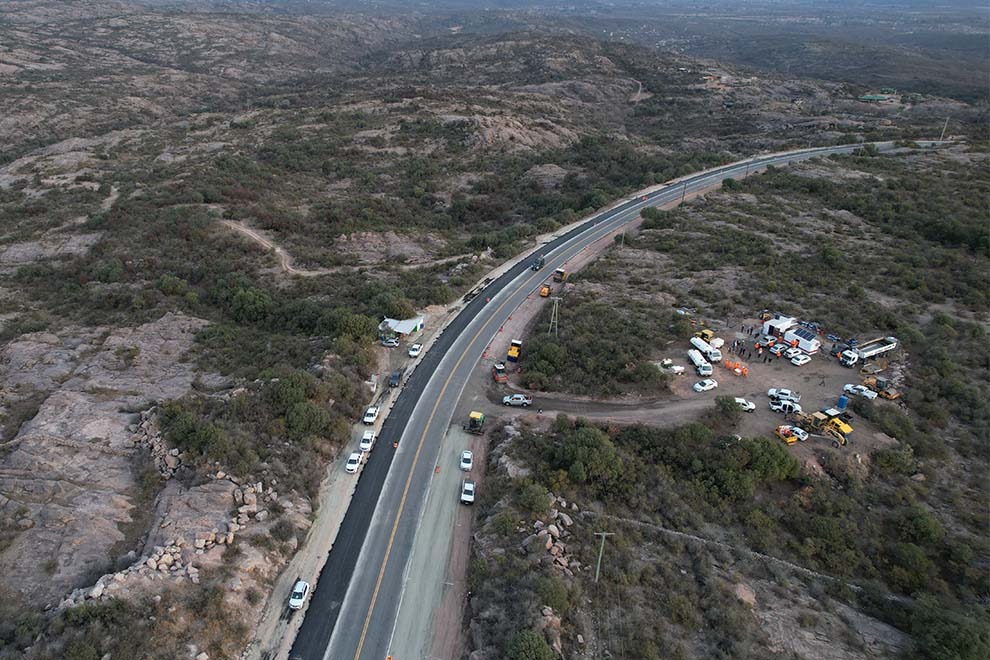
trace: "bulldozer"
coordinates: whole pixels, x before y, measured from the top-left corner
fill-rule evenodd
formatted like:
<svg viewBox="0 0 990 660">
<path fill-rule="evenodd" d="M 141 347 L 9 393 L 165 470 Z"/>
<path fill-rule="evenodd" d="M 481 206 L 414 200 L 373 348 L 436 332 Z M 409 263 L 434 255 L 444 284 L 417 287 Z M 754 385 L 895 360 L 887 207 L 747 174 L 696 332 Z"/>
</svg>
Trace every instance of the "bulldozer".
<svg viewBox="0 0 990 660">
<path fill-rule="evenodd" d="M 463 425 L 463 428 L 466 432 L 480 435 L 482 433 L 485 420 L 485 416 L 482 412 L 472 411 L 469 415 L 467 423 Z"/>
<path fill-rule="evenodd" d="M 897 389 L 893 388 L 890 380 L 884 377 L 871 375 L 863 379 L 862 384 L 877 392 L 880 397 L 889 400 L 895 400 L 902 395 Z"/>
</svg>

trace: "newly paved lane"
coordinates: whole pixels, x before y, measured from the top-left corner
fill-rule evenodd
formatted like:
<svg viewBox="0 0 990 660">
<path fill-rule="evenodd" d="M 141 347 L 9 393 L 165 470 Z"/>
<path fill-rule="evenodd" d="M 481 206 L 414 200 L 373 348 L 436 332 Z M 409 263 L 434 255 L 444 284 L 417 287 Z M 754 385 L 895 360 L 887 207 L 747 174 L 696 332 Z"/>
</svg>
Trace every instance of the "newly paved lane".
<svg viewBox="0 0 990 660">
<path fill-rule="evenodd" d="M 539 249 L 547 258 L 543 272 L 529 271 L 530 259 L 525 259 L 485 286 L 454 318 L 414 370 L 383 425 L 380 440 L 364 468 L 348 510 L 318 583 L 289 657 L 307 660 L 384 659 L 390 652 L 395 660 L 405 660 L 421 656 L 415 651 L 405 656 L 402 639 L 390 640 L 401 593 L 404 572 L 442 440 L 462 390 L 489 342 L 518 304 L 556 268 L 590 244 L 635 219 L 642 207 L 663 205 L 727 179 L 767 167 L 824 155 L 850 152 L 863 145 L 846 145 L 767 155 L 693 175 L 638 195 L 599 214 Z M 446 562 L 450 537 L 437 538 L 437 562 Z M 892 143 L 878 143 L 879 150 L 893 149 Z M 430 612 L 423 612 L 424 625 L 429 626 Z M 393 449 L 392 440 L 400 437 L 398 449 Z M 417 603 L 405 602 L 402 607 L 418 607 Z"/>
</svg>

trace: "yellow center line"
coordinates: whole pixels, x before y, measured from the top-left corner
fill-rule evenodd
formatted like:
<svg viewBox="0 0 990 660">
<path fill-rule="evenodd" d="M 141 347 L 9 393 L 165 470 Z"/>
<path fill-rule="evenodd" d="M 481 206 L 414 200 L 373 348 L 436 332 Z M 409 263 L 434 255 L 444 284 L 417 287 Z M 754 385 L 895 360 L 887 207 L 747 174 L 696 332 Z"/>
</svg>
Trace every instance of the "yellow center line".
<svg viewBox="0 0 990 660">
<path fill-rule="evenodd" d="M 510 302 L 512 295 L 528 287 L 534 279 L 541 279 L 544 275 L 531 275 L 524 284 L 508 295 L 504 301 L 491 313 L 490 317 L 475 334 L 462 352 L 444 383 L 431 411 L 419 441 L 396 514 L 395 521 L 392 527 L 367 614 L 365 619 L 354 659 L 359 660 L 366 637 L 395 538 L 421 451 L 436 412 L 447 389 L 461 363 L 467 355 L 471 346 L 493 321 L 498 313 Z M 581 250 L 614 231 L 614 226 L 581 248 Z M 580 251 L 572 249 L 562 263 L 573 257 Z"/>
</svg>

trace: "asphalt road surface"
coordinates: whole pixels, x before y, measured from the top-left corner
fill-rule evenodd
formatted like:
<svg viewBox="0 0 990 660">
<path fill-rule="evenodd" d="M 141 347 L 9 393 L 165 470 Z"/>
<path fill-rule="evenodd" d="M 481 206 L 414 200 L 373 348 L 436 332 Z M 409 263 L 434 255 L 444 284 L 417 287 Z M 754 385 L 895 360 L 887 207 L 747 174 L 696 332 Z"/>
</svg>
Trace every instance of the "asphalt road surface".
<svg viewBox="0 0 990 660">
<path fill-rule="evenodd" d="M 492 338 L 515 308 L 557 268 L 566 266 L 568 259 L 598 239 L 633 221 L 643 207 L 663 205 L 732 177 L 739 177 L 771 165 L 781 165 L 818 156 L 851 152 L 862 144 L 810 149 L 758 157 L 694 175 L 635 197 L 599 214 L 542 247 L 538 252 L 547 258 L 543 271 L 530 271 L 531 259 L 525 259 L 485 286 L 455 317 L 413 371 L 382 427 L 377 444 L 364 467 L 346 515 L 311 598 L 306 617 L 290 652 L 290 659 L 311 660 L 383 660 L 390 654 L 394 660 L 414 660 L 419 652 L 404 653 L 403 639 L 392 639 L 405 570 L 441 446 L 463 388 Z M 437 561 L 446 563 L 450 535 L 437 539 Z M 893 150 L 893 143 L 878 143 L 879 150 Z M 429 625 L 430 612 L 424 612 L 424 625 Z M 398 449 L 391 445 L 399 437 Z M 455 501 L 459 493 L 448 493 Z"/>
</svg>

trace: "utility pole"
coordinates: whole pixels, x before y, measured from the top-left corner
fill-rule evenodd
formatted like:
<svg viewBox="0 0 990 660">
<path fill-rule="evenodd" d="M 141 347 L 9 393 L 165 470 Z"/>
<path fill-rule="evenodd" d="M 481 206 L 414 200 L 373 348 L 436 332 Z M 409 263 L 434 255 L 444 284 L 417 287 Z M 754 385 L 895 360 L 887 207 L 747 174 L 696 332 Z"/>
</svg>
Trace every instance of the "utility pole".
<svg viewBox="0 0 990 660">
<path fill-rule="evenodd" d="M 687 181 L 685 181 L 683 187 L 682 192 L 681 203 L 683 203 L 685 199 L 686 193 Z"/>
<path fill-rule="evenodd" d="M 943 126 L 939 140 L 941 142 L 944 138 L 944 137 L 947 127 L 949 121 L 949 117 L 947 117 Z"/>
<path fill-rule="evenodd" d="M 596 568 L 595 579 L 595 583 L 598 583 L 599 579 L 600 571 L 605 541 L 607 536 L 611 536 L 615 533 L 597 532 L 594 534 L 597 536 L 601 536 L 601 543 Z"/>
<path fill-rule="evenodd" d="M 550 322 L 548 330 L 548 335 L 552 334 L 556 337 L 559 336 L 559 305 L 561 298 L 556 296 L 551 298 L 552 304 L 552 309 Z"/>
</svg>

